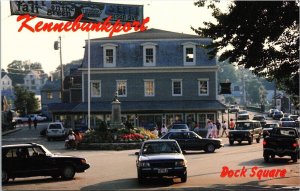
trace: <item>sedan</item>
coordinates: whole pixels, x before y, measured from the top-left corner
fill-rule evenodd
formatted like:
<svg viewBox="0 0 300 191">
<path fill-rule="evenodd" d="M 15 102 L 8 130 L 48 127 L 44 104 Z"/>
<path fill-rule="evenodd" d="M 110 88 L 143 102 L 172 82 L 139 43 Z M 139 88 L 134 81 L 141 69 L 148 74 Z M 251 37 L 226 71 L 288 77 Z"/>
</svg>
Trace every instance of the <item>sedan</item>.
<svg viewBox="0 0 300 191">
<path fill-rule="evenodd" d="M 188 128 L 187 124 L 174 124 L 169 128 L 170 130 L 168 131 L 173 132 L 188 131 L 189 131 L 189 126 Z"/>
<path fill-rule="evenodd" d="M 138 181 L 139 183 L 143 183 L 148 177 L 179 177 L 183 183 L 187 181 L 187 162 L 178 144 L 175 140 L 148 140 L 143 143 L 139 152 L 136 152 L 137 158 L 136 162 Z"/>
<path fill-rule="evenodd" d="M 222 148 L 220 147 L 224 146 L 221 139 L 211 139 L 203 138 L 194 132 L 192 131 L 185 131 L 181 132 L 169 132 L 160 139 L 173 139 L 177 141 L 181 148 L 184 152 L 187 150 L 204 150 L 205 152 L 212 153 L 217 149 Z"/>
<path fill-rule="evenodd" d="M 76 172 L 79 173 L 83 172 L 90 167 L 84 158 L 79 157 L 67 156 L 54 155 L 42 145 L 34 143 L 29 143 L 25 144 L 6 145 L 2 146 L 2 183 L 5 183 L 9 181 L 9 179 L 14 179 L 20 177 L 46 176 L 50 176 L 54 178 L 62 177 L 64 179 L 73 179 Z"/>
</svg>

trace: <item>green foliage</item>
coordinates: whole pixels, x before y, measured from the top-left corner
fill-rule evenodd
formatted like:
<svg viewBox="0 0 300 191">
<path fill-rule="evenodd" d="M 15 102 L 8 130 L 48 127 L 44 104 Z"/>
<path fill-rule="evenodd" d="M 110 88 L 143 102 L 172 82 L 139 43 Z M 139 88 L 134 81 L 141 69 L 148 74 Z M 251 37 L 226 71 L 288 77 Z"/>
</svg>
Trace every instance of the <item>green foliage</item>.
<svg viewBox="0 0 300 191">
<path fill-rule="evenodd" d="M 201 7 L 205 6 L 213 10 L 213 15 L 217 22 L 204 22 L 205 27 L 192 28 L 195 32 L 201 36 L 208 37 L 214 39 L 213 44 L 208 45 L 207 48 L 210 49 L 209 54 L 211 58 L 215 57 L 217 53 L 221 53 L 219 60 L 223 61 L 227 60 L 231 63 L 235 63 L 246 68 L 252 68 L 253 73 L 259 76 L 263 76 L 271 80 L 276 81 L 278 87 L 293 95 L 299 95 L 299 75 L 298 71 L 299 59 L 299 7 L 295 1 L 233 1 L 229 7 L 228 13 L 221 13 L 217 7 L 218 3 L 211 1 L 198 0 L 195 5 Z"/>
<path fill-rule="evenodd" d="M 25 89 L 21 87 L 15 87 L 15 98 L 16 96 L 14 103 L 16 111 L 17 111 L 23 115 L 33 113 L 37 111 L 38 109 L 38 100 L 39 99 L 35 98 L 35 94 L 32 92 L 28 91 Z"/>
</svg>

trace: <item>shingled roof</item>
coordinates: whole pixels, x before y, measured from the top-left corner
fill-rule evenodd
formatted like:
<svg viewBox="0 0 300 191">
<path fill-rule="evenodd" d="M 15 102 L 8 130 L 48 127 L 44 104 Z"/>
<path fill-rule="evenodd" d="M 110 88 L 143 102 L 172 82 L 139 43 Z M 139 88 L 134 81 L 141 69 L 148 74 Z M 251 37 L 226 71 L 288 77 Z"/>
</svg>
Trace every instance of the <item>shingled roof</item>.
<svg viewBox="0 0 300 191">
<path fill-rule="evenodd" d="M 92 39 L 90 39 L 94 41 L 101 40 L 139 40 L 158 39 L 204 39 L 208 40 L 208 38 L 201 38 L 200 36 L 174 32 L 163 30 L 153 28 L 151 29 L 147 29 L 146 31 L 140 32 L 135 32 L 119 35 L 114 36 L 110 38 L 111 37 L 108 37 Z"/>
</svg>

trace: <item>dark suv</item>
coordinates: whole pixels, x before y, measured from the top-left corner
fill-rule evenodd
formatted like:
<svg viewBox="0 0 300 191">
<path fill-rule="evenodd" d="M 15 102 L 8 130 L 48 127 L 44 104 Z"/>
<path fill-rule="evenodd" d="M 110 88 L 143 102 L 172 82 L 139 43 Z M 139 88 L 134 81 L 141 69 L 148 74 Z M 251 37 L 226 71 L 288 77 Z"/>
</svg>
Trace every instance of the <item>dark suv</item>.
<svg viewBox="0 0 300 191">
<path fill-rule="evenodd" d="M 34 143 L 27 143 L 29 144 L 24 144 L 6 145 L 2 146 L 2 183 L 8 182 L 11 177 L 13 179 L 19 177 L 45 176 L 52 176 L 53 178 L 57 178 L 61 176 L 64 179 L 72 179 L 76 172 L 83 172 L 91 166 L 85 162 L 87 161 L 83 158 L 67 156 L 61 156 L 53 154 L 42 145 Z"/>
<path fill-rule="evenodd" d="M 249 144 L 252 144 L 253 140 L 256 139 L 256 142 L 259 143 L 263 133 L 262 132 L 262 127 L 260 122 L 259 121 L 249 120 L 245 120 L 241 121 L 237 121 L 235 130 L 230 130 L 229 133 L 229 141 L 230 145 L 233 145 L 234 141 L 238 141 L 238 143 L 241 143 L 243 141 L 248 141 Z"/>
</svg>

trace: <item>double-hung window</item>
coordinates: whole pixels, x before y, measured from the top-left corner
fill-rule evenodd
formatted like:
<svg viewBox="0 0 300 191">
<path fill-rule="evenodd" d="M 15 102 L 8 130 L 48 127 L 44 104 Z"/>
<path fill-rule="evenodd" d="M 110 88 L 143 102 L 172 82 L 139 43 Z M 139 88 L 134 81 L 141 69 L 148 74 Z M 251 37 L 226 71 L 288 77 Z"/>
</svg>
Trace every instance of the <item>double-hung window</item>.
<svg viewBox="0 0 300 191">
<path fill-rule="evenodd" d="M 104 67 L 116 67 L 116 49 L 117 45 L 113 44 L 104 44 L 103 46 L 102 44 L 103 50 L 103 63 Z"/>
<path fill-rule="evenodd" d="M 182 44 L 183 46 L 183 59 L 184 59 L 183 61 L 184 65 L 195 65 L 196 63 L 196 43 L 191 42 L 187 42 Z"/>
<path fill-rule="evenodd" d="M 155 85 L 154 80 L 150 79 L 146 79 L 148 80 L 144 80 L 144 95 L 147 96 L 155 96 Z"/>
<path fill-rule="evenodd" d="M 182 96 L 182 79 L 172 79 L 172 96 Z"/>
<path fill-rule="evenodd" d="M 200 96 L 204 96 L 202 95 L 206 96 L 209 95 L 209 80 L 207 79 L 198 79 L 198 95 Z"/>
<path fill-rule="evenodd" d="M 101 97 L 101 81 L 91 81 L 91 97 Z"/>
<path fill-rule="evenodd" d="M 143 65 L 146 66 L 155 66 L 156 64 L 156 45 L 158 44 L 152 43 L 151 43 L 147 42 L 149 43 L 144 43 L 142 44 L 143 48 Z"/>
<path fill-rule="evenodd" d="M 126 97 L 127 95 L 127 81 L 125 80 L 117 80 L 117 92 L 119 97 Z"/>
</svg>

